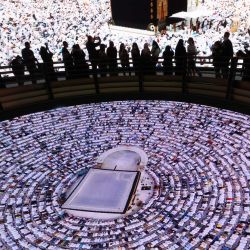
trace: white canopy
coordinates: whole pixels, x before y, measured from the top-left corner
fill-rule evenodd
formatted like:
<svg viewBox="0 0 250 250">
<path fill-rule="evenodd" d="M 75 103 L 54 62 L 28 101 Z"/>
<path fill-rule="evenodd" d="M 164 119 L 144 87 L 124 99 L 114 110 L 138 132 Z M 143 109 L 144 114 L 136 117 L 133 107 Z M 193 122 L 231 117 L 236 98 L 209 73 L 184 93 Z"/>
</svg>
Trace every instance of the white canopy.
<svg viewBox="0 0 250 250">
<path fill-rule="evenodd" d="M 213 14 L 213 12 L 212 11 L 207 9 L 203 7 L 200 7 L 193 11 L 187 12 L 184 11 L 173 14 L 171 17 L 186 18 L 184 19 L 189 18 L 196 18 L 204 16 L 209 16 Z"/>
<path fill-rule="evenodd" d="M 169 17 L 183 18 L 187 18 L 187 12 L 183 11 L 181 12 L 176 13 Z"/>
</svg>

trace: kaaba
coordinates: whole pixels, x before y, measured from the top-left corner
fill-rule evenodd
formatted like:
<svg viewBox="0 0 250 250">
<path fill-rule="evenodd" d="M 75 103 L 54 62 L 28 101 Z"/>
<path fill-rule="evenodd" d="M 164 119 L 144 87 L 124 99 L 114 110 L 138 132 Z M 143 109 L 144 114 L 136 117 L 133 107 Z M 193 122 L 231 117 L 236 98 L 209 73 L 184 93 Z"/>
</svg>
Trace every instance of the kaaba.
<svg viewBox="0 0 250 250">
<path fill-rule="evenodd" d="M 135 28 L 142 29 L 146 29 L 150 23 L 154 23 L 158 20 L 162 20 L 173 14 L 178 12 L 187 10 L 187 0 L 181 0 L 179 1 L 173 0 L 128 0 L 124 1 L 120 0 L 111 0 L 112 16 L 114 24 L 120 26 Z"/>
<path fill-rule="evenodd" d="M 115 25 L 134 28 L 142 29 L 146 29 L 147 26 L 150 22 L 150 0 L 123 0 L 125 1 L 119 0 L 111 0 L 112 15 L 113 19 Z"/>
</svg>

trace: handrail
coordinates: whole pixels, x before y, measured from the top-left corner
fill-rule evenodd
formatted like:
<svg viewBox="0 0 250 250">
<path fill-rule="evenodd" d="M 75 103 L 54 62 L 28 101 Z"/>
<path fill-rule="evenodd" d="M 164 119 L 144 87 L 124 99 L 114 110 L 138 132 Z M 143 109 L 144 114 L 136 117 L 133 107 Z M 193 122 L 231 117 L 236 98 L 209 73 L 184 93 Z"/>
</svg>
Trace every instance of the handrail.
<svg viewBox="0 0 250 250">
<path fill-rule="evenodd" d="M 213 63 L 213 58 L 210 56 L 204 57 L 206 56 L 196 56 L 194 59 L 196 64 L 201 68 L 203 69 L 212 70 L 214 69 Z M 8 78 L 9 75 L 13 76 L 13 72 L 12 67 L 11 65 L 7 66 L 8 65 L 4 66 L 0 66 L 0 75 L 4 78 Z M 60 71 L 60 69 L 65 69 L 65 66 L 63 61 L 56 61 L 58 62 L 53 62 L 53 66 L 56 71 Z M 42 69 L 46 63 L 45 63 L 40 62 L 36 64 L 39 72 Z M 157 62 L 156 65 L 160 65 L 163 67 L 165 67 L 161 64 L 163 64 L 164 58 L 163 57 L 159 57 Z M 98 65 L 99 63 L 106 62 L 107 64 L 111 61 L 108 59 L 104 61 L 100 60 L 92 60 L 92 62 L 94 62 Z M 118 67 L 122 67 L 121 60 L 117 57 L 116 62 Z M 237 68 L 242 68 L 242 67 L 244 63 L 239 61 L 237 64 Z M 179 59 L 178 58 L 174 57 L 172 60 L 172 63 L 175 68 L 176 65 L 176 59 Z M 132 58 L 129 58 L 129 67 L 132 68 L 133 62 Z M 86 64 L 91 68 L 91 62 L 90 60 L 86 60 Z M 188 67 L 188 57 L 186 57 L 182 59 L 187 60 L 187 65 Z M 221 62 L 217 62 L 219 65 L 219 63 L 223 64 L 224 62 L 223 57 Z M 27 74 L 28 73 L 27 68 L 25 68 L 25 73 Z M 250 60 L 250 58 L 243 58 L 246 60 Z M 242 58 L 238 58 L 242 60 L 244 59 Z M 244 64 L 250 64 L 248 63 L 250 62 L 246 63 Z M 182 57 L 179 57 L 180 60 Z M 234 57 L 232 58 L 236 58 L 238 57 Z"/>
</svg>

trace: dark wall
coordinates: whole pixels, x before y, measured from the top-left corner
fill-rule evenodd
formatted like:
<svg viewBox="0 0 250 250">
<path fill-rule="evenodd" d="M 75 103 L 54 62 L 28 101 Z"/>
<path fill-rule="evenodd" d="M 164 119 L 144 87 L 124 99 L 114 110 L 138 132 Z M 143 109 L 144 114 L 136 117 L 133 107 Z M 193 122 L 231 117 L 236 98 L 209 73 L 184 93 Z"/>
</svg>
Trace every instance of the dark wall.
<svg viewBox="0 0 250 250">
<path fill-rule="evenodd" d="M 174 14 L 175 13 L 183 11 L 187 11 L 187 0 L 169 0 L 168 5 L 168 12 L 169 10 L 168 16 L 170 16 Z"/>
<path fill-rule="evenodd" d="M 146 29 L 148 25 L 150 22 L 150 0 L 111 0 L 112 14 L 113 19 L 116 25 L 128 27 Z"/>
</svg>

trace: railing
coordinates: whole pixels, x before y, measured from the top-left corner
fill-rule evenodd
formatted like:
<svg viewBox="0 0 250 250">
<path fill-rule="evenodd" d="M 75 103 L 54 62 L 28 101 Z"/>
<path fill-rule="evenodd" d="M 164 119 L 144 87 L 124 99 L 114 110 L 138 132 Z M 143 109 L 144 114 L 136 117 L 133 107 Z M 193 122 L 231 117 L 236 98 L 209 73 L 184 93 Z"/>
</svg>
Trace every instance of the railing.
<svg viewBox="0 0 250 250">
<path fill-rule="evenodd" d="M 130 98 L 134 96 L 138 98 L 158 98 L 176 99 L 185 98 L 191 100 L 195 97 L 210 99 L 210 103 L 216 100 L 218 102 L 236 103 L 247 110 L 250 104 L 250 81 L 249 64 L 236 58 L 232 58 L 228 66 L 222 63 L 220 64 L 221 72 L 213 66 L 212 58 L 202 57 L 195 58 L 196 67 L 192 70 L 186 60 L 180 64 L 180 60 L 173 60 L 172 67 L 163 65 L 163 58 L 159 58 L 158 63 L 154 65 L 149 61 L 145 62 L 138 61 L 133 63 L 131 59 L 129 64 L 122 67 L 120 60 L 111 62 L 107 61 L 86 62 L 75 66 L 65 66 L 63 62 L 58 62 L 51 64 L 38 64 L 31 74 L 26 70 L 13 72 L 11 66 L 0 67 L 1 83 L 2 88 L 0 92 L 0 106 L 2 114 L 10 111 L 19 109 L 23 107 L 31 107 L 37 104 L 46 103 L 60 103 L 66 100 L 73 102 L 76 100 L 91 100 L 95 98 L 107 97 L 111 99 Z"/>
</svg>

